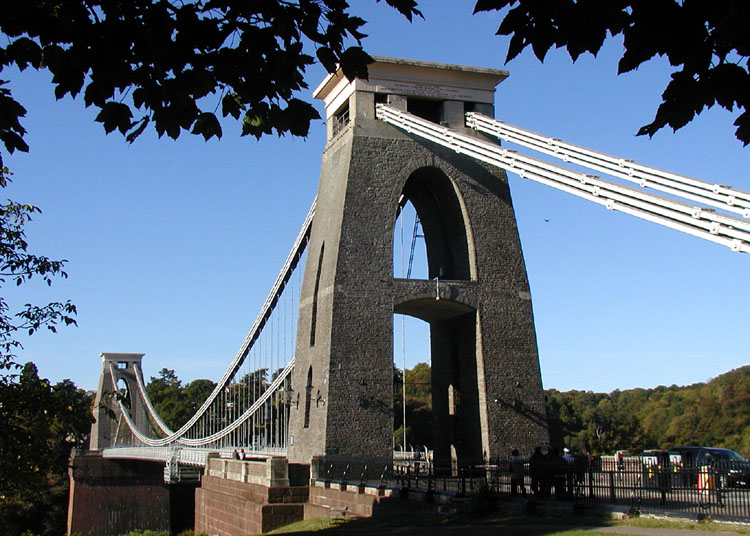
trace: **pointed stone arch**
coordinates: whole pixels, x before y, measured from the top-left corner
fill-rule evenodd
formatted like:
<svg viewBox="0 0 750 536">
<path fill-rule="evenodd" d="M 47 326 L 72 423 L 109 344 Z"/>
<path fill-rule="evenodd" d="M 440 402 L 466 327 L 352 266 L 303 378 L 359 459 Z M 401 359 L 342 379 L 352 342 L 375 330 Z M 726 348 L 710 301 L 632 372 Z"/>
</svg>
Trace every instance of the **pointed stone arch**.
<svg viewBox="0 0 750 536">
<path fill-rule="evenodd" d="M 448 175 L 438 167 L 430 165 L 417 167 L 408 176 L 398 197 L 401 205 L 408 200 L 414 207 L 419 216 L 423 231 L 427 253 L 429 279 L 439 278 L 453 280 L 468 280 L 472 278 L 471 268 L 473 264 L 470 259 L 472 255 L 469 245 L 473 242 L 467 235 L 470 231 L 459 195 Z"/>
</svg>

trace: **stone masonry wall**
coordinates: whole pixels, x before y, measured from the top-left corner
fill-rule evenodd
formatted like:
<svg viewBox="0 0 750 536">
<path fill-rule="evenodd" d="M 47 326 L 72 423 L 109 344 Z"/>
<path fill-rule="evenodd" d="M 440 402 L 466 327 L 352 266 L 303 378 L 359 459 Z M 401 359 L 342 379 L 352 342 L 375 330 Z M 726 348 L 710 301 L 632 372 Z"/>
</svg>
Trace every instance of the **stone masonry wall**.
<svg viewBox="0 0 750 536">
<path fill-rule="evenodd" d="M 109 460 L 95 454 L 74 456 L 70 473 L 70 484 L 68 522 L 68 533 L 93 534 L 97 536 L 117 536 L 135 530 L 169 531 L 171 527 L 170 490 L 163 480 L 163 464 L 122 460 Z"/>
<path fill-rule="evenodd" d="M 450 324 L 461 331 L 447 338 L 454 349 L 445 354 L 445 382 L 464 393 L 461 418 L 438 420 L 438 436 L 460 436 L 472 444 L 462 450 L 465 464 L 507 454 L 512 447 L 527 450 L 548 440 L 529 286 L 505 173 L 425 141 L 410 138 L 390 126 L 356 124 L 333 140 L 325 153 L 301 299 L 293 388 L 298 395 L 291 408 L 289 461 L 307 463 L 313 455 L 389 457 L 392 429 L 392 346 L 393 314 L 397 306 L 431 322 L 433 334 L 440 338 L 441 322 L 471 311 L 474 319 L 470 324 Z M 393 228 L 400 196 L 411 177 L 417 176 L 426 188 L 433 181 L 449 181 L 453 193 L 437 202 L 457 204 L 443 225 L 455 225 L 456 213 L 464 221 L 466 270 L 457 269 L 456 273 L 466 273 L 474 285 L 458 288 L 469 300 L 455 303 L 454 309 L 420 295 L 404 296 L 404 285 L 393 279 L 392 252 Z M 471 423 L 472 430 L 454 430 L 452 422 Z M 446 247 L 451 248 L 460 237 L 453 229 Z M 475 332 L 469 336 L 461 335 L 468 329 Z"/>
<path fill-rule="evenodd" d="M 304 519 L 304 504 L 308 498 L 308 487 L 269 488 L 261 485 L 208 476 L 203 476 L 201 488 L 196 490 L 195 531 L 222 536 L 231 536 L 263 533 L 300 520 Z"/>
</svg>

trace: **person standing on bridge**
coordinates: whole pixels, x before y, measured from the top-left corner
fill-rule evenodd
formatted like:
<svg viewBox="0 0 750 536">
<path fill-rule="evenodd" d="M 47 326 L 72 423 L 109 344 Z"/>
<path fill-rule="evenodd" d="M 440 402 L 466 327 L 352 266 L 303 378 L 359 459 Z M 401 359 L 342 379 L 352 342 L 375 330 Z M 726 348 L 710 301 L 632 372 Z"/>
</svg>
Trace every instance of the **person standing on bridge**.
<svg viewBox="0 0 750 536">
<path fill-rule="evenodd" d="M 511 485 L 511 496 L 517 496 L 519 485 L 523 497 L 526 497 L 526 492 L 524 482 L 525 467 L 524 469 L 525 459 L 519 453 L 518 449 L 513 449 L 510 461 Z"/>
<path fill-rule="evenodd" d="M 531 480 L 531 493 L 537 496 L 541 496 L 544 488 L 543 482 L 544 464 L 545 463 L 544 456 L 541 450 L 541 447 L 537 446 L 534 450 L 529 459 L 529 469 Z"/>
<path fill-rule="evenodd" d="M 566 485 L 566 497 L 569 498 L 574 495 L 575 485 L 575 478 L 574 467 L 575 459 L 569 448 L 565 447 L 563 450 L 563 454 L 562 458 L 565 463 Z"/>
</svg>

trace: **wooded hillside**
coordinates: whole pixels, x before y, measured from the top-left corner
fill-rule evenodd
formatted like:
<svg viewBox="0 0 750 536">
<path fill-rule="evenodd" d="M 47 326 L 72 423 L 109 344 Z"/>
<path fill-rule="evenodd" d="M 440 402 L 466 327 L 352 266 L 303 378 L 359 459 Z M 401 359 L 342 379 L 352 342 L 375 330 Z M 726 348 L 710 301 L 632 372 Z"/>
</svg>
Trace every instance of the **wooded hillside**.
<svg viewBox="0 0 750 536">
<path fill-rule="evenodd" d="M 562 392 L 553 389 L 545 390 L 545 397 L 551 444 L 558 447 L 567 446 L 578 453 L 609 454 L 622 449 L 638 452 L 645 449 L 660 448 L 682 445 L 695 445 L 725 447 L 736 451 L 746 457 L 750 457 L 750 365 L 720 375 L 708 382 L 685 386 L 660 386 L 650 389 L 616 390 L 608 394 L 577 390 Z M 429 365 L 420 364 L 406 373 L 407 415 L 407 442 L 413 446 L 432 446 L 431 427 L 424 421 L 429 418 L 431 404 L 429 386 Z M 396 414 L 397 442 L 401 433 L 401 392 L 394 397 Z"/>
<path fill-rule="evenodd" d="M 616 390 L 608 394 L 579 391 L 560 392 L 553 389 L 545 390 L 546 404 L 552 442 L 558 445 L 565 444 L 577 452 L 611 453 L 619 449 L 641 450 L 651 448 L 665 448 L 678 445 L 695 445 L 725 447 L 736 451 L 746 457 L 750 455 L 750 366 L 745 366 L 721 375 L 706 383 L 699 383 L 688 386 L 661 386 L 651 389 Z"/>
</svg>

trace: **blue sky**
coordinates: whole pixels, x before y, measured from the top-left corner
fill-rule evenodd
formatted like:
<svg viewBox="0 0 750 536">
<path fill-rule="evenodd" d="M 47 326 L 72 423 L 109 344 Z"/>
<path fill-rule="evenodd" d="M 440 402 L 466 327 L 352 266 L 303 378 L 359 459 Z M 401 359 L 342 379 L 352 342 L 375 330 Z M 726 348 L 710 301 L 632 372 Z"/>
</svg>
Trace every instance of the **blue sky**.
<svg viewBox="0 0 750 536">
<path fill-rule="evenodd" d="M 12 302 L 70 299 L 78 306 L 78 327 L 24 339 L 19 361 L 35 361 L 42 375 L 56 381 L 68 377 L 82 388 L 95 388 L 100 373 L 100 352 L 145 352 L 144 369 L 148 377 L 165 367 L 174 369 L 181 379 L 218 378 L 241 344 L 285 258 L 316 191 L 325 134 L 322 121 L 314 124 L 308 138 L 240 138 L 238 125 L 226 123 L 221 141 L 184 136 L 175 142 L 149 132 L 131 146 L 93 121 L 96 112 L 71 99 L 55 102 L 47 73 L 2 73 L 29 112 L 24 122 L 32 152 L 6 157 L 16 177 L 5 197 L 38 205 L 44 210 L 27 229 L 32 251 L 68 261 L 69 278 L 49 288 L 38 283 L 4 291 Z M 510 183 L 531 286 L 544 387 L 598 391 L 700 382 L 750 362 L 747 340 L 750 256 L 618 213 L 511 175 Z M 382 3 L 356 2 L 360 15 L 368 21 L 364 46 L 370 54 L 508 69 L 511 76 L 496 88 L 496 117 L 514 125 L 673 172 L 750 190 L 747 170 L 750 154 L 733 136 L 733 113 L 712 109 L 675 134 L 665 129 L 652 139 L 634 136 L 640 126 L 651 121 L 669 76 L 667 61 L 658 59 L 627 75 L 615 75 L 621 44 L 611 40 L 596 59 L 586 55 L 573 64 L 563 50 L 551 51 L 543 65 L 528 51 L 505 66 L 507 39 L 493 35 L 500 20 L 496 14 L 471 15 L 473 2 L 432 1 L 421 6 L 426 18 L 410 24 Z M 430 358 L 423 334 L 410 322 L 406 366 Z M 308 73 L 307 82 L 313 89 L 326 73 L 319 66 Z M 399 341 L 395 358 L 402 361 Z"/>
</svg>

